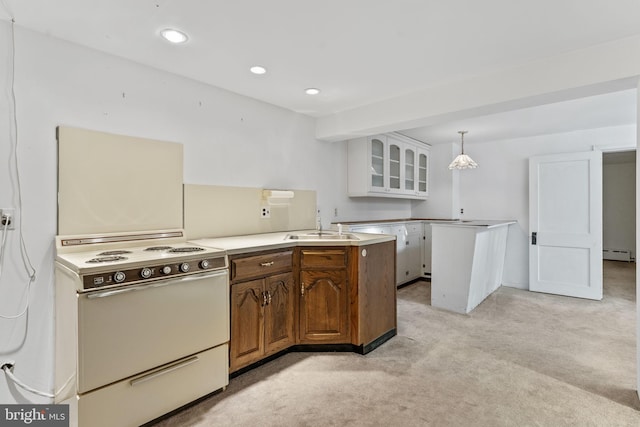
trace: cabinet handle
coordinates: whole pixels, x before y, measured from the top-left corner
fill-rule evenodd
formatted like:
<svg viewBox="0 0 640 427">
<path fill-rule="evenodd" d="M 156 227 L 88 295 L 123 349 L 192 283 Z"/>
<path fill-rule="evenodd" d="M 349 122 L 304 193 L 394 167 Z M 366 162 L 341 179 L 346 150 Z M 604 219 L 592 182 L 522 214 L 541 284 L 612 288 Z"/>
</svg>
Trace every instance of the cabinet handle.
<svg viewBox="0 0 640 427">
<path fill-rule="evenodd" d="M 271 262 L 263 262 L 259 264 L 263 267 L 268 267 L 274 265 L 274 261 L 269 261 Z"/>
<path fill-rule="evenodd" d="M 270 305 L 272 300 L 272 295 L 271 297 L 270 291 L 267 291 L 267 295 L 268 299 L 267 300 L 267 304 Z"/>
<path fill-rule="evenodd" d="M 267 294 L 266 292 L 262 292 L 263 300 L 262 307 L 266 306 L 267 304 Z"/>
<path fill-rule="evenodd" d="M 165 368 L 137 378 L 130 381 L 130 385 L 134 386 L 156 378 L 171 372 L 187 366 L 199 361 L 199 357 L 195 356 L 190 357 L 190 358 L 180 362 L 176 363 Z"/>
<path fill-rule="evenodd" d="M 304 282 L 302 282 L 301 285 L 301 295 L 304 296 Z"/>
</svg>

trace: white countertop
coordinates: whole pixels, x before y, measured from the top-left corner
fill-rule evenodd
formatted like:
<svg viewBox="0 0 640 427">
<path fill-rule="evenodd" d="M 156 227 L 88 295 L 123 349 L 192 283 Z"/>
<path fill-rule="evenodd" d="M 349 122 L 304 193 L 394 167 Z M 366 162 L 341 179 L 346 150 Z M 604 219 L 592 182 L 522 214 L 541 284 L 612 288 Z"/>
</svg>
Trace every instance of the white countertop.
<svg viewBox="0 0 640 427">
<path fill-rule="evenodd" d="M 190 240 L 193 244 L 226 250 L 229 255 L 266 250 L 302 246 L 362 246 L 389 241 L 395 240 L 395 236 L 383 234 L 374 234 L 349 232 L 348 234 L 354 234 L 359 240 L 307 239 L 309 240 L 286 239 L 287 235 L 292 234 L 300 234 L 312 232 L 316 230 L 298 230 L 295 231 L 258 234 L 238 236 L 214 238 L 206 238 Z"/>
</svg>

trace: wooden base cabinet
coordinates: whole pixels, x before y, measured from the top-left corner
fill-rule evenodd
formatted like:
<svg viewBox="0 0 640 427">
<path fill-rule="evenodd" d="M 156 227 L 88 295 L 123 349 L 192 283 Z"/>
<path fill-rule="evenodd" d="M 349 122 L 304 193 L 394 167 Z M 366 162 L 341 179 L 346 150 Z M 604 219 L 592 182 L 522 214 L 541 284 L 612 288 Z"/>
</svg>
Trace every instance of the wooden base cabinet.
<svg viewBox="0 0 640 427">
<path fill-rule="evenodd" d="M 299 248 L 300 282 L 299 325 L 299 343 L 304 344 L 313 344 L 328 343 L 337 344 L 350 342 L 350 329 L 348 266 L 349 253 L 347 248 Z"/>
<path fill-rule="evenodd" d="M 230 373 L 295 344 L 295 302 L 297 297 L 292 270 L 292 250 L 282 252 L 272 253 L 232 259 L 231 312 L 230 366 Z"/>
<path fill-rule="evenodd" d="M 230 373 L 235 372 L 290 347 L 320 345 L 317 347 L 348 349 L 366 354 L 396 334 L 397 323 L 395 274 L 396 240 L 364 246 L 316 247 L 298 247 L 293 250 L 264 252 L 257 255 L 231 257 L 231 314 Z"/>
</svg>

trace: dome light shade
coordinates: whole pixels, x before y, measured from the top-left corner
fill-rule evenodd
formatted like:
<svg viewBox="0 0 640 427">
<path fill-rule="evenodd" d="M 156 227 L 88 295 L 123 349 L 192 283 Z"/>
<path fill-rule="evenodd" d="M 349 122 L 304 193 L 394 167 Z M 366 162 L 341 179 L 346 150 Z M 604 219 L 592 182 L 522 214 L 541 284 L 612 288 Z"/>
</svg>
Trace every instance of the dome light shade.
<svg viewBox="0 0 640 427">
<path fill-rule="evenodd" d="M 470 169 L 477 168 L 478 164 L 472 159 L 468 155 L 464 154 L 464 135 L 468 131 L 457 131 L 461 136 L 461 154 L 456 157 L 450 164 L 448 167 L 450 170 L 457 169 L 459 170 L 464 169 Z"/>
</svg>

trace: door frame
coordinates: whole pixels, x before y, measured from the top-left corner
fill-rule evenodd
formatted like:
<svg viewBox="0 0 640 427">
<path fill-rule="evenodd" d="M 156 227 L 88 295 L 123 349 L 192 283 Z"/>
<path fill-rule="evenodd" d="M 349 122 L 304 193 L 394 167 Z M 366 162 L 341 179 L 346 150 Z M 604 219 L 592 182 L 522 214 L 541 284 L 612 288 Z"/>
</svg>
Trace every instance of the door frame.
<svg viewBox="0 0 640 427">
<path fill-rule="evenodd" d="M 640 125 L 640 99 L 640 80 L 637 89 L 637 96 L 638 100 L 637 104 L 636 139 L 636 145 L 634 148 L 624 147 L 609 147 L 601 148 L 602 153 L 629 151 L 636 150 L 636 192 L 635 196 L 636 200 L 636 252 L 640 246 L 640 158 Z M 636 395 L 640 400 L 640 346 L 638 345 L 640 342 L 640 272 L 637 268 L 637 260 L 636 262 L 636 372 Z"/>
</svg>

